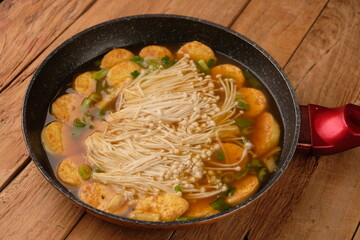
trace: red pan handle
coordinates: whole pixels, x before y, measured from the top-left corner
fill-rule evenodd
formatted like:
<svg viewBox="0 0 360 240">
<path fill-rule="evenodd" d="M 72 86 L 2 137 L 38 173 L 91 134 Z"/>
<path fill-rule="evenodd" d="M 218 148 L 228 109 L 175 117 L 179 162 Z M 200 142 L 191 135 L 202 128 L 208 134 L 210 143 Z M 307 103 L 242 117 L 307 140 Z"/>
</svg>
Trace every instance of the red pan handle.
<svg viewBox="0 0 360 240">
<path fill-rule="evenodd" d="M 326 155 L 338 153 L 355 147 L 360 146 L 360 106 L 352 104 L 348 104 L 342 107 L 334 108 L 329 108 L 311 104 L 307 106 L 300 106 L 302 122 L 301 126 L 299 142 L 297 148 L 299 152 L 315 155 Z"/>
</svg>

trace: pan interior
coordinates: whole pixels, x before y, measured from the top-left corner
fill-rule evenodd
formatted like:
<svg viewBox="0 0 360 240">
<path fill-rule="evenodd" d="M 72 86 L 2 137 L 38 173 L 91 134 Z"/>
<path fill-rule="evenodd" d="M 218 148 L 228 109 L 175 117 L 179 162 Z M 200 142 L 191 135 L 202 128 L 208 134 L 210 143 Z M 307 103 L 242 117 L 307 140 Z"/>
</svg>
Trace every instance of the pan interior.
<svg viewBox="0 0 360 240">
<path fill-rule="evenodd" d="M 221 26 L 203 20 L 180 16 L 168 15 L 140 15 L 115 20 L 94 26 L 74 36 L 65 42 L 49 55 L 36 71 L 26 94 L 23 111 L 23 126 L 25 139 L 32 158 L 45 177 L 59 190 L 73 200 L 95 212 L 125 221 L 132 221 L 136 224 L 165 225 L 172 225 L 172 223 L 160 223 L 140 222 L 123 218 L 102 212 L 84 204 L 78 200 L 64 187 L 58 181 L 53 172 L 46 154 L 41 143 L 40 134 L 44 124 L 49 105 L 62 87 L 71 79 L 70 75 L 82 65 L 114 48 L 122 47 L 127 48 L 156 44 L 163 45 L 179 44 L 196 40 L 202 42 L 218 52 L 232 59 L 252 71 L 265 86 L 278 108 L 283 133 L 282 144 L 282 152 L 278 163 L 279 167 L 270 180 L 261 190 L 250 199 L 235 208 L 240 208 L 259 196 L 275 182 L 286 168 L 295 150 L 300 124 L 298 103 L 293 91 L 285 75 L 277 63 L 263 50 L 253 42 L 241 35 Z M 216 215 L 197 220 L 201 221 L 217 217 Z M 224 212 L 217 215 L 223 215 L 228 213 Z"/>
</svg>

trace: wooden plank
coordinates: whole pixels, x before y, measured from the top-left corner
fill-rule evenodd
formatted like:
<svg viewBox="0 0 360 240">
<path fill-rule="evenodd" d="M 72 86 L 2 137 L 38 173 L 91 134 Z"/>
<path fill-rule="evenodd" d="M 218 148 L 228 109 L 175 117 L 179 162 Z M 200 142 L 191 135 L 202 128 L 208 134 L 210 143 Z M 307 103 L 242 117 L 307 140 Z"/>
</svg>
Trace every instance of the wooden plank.
<svg viewBox="0 0 360 240">
<path fill-rule="evenodd" d="M 360 165 L 358 159 L 360 153 L 360 149 L 354 149 L 345 153 L 327 157 L 322 157 L 319 161 L 319 165 L 310 179 L 309 184 L 302 196 L 299 203 L 293 207 L 291 214 L 285 223 L 279 236 L 280 239 L 351 239 L 360 218 L 360 181 L 359 177 Z"/>
<path fill-rule="evenodd" d="M 301 103 L 313 103 L 328 106 L 338 106 L 350 102 L 360 104 L 360 73 L 359 69 L 360 61 L 358 57 L 360 53 L 360 47 L 358 43 L 360 37 L 359 20 L 360 2 L 353 0 L 342 1 L 332 0 L 327 6 L 302 43 L 285 69 L 294 84 Z M 351 239 L 360 218 L 360 178 L 359 180 L 360 163 L 359 159 L 360 149 L 358 148 L 338 155 L 323 157 L 319 160 L 319 166 L 309 180 L 309 185 L 299 203 L 293 207 L 291 214 L 278 233 L 280 238 L 307 239 Z"/>
<path fill-rule="evenodd" d="M 73 203 L 50 185 L 40 173 L 34 164 L 30 163 L 0 195 L 0 227 L 1 239 L 63 239 L 83 214 L 83 210 Z"/>
<path fill-rule="evenodd" d="M 301 1 L 295 0 L 280 0 L 276 1 L 266 0 L 252 0 L 244 11 L 235 22 L 231 29 L 233 29 L 253 40 L 263 48 L 273 57 L 278 61 L 281 66 L 284 66 L 309 29 L 321 10 L 328 0 Z"/>
<path fill-rule="evenodd" d="M 163 230 L 141 229 L 137 229 L 119 226 L 99 219 L 89 214 L 86 214 L 72 232 L 68 235 L 67 240 L 88 239 L 106 239 L 127 240 L 129 239 L 134 240 L 140 239 L 139 240 L 145 239 L 150 240 L 168 239 L 172 232 L 171 230 Z M 91 228 L 88 227 L 91 226 Z"/>
<path fill-rule="evenodd" d="M 0 92 L 31 62 L 50 44 L 90 6 L 93 4 L 94 0 L 78 1 L 74 0 L 68 1 L 26 1 L 28 0 L 14 1 L 8 0 L 1 3 L 0 8 L 1 15 L 0 18 L 0 62 L 4 63 L 0 69 Z"/>
</svg>

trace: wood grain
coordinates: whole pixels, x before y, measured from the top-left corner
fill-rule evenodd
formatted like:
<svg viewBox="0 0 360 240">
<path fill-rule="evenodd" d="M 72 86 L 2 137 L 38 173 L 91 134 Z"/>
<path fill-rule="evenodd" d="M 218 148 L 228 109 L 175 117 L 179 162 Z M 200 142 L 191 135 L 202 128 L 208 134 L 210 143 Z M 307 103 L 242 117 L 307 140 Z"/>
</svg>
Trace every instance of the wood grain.
<svg viewBox="0 0 360 240">
<path fill-rule="evenodd" d="M 338 106 L 350 102 L 359 103 L 360 85 L 360 61 L 358 57 L 360 53 L 359 41 L 360 37 L 360 6 L 358 1 L 338 1 L 334 0 L 329 3 L 302 43 L 285 69 L 291 80 L 297 87 L 296 91 L 301 103 L 314 103 L 329 106 Z M 350 239 L 354 232 L 360 219 L 360 185 L 359 180 L 360 163 L 359 159 L 360 149 L 358 148 L 338 155 L 323 157 L 319 160 L 319 166 L 311 177 L 309 185 L 305 191 L 300 203 L 294 207 L 292 213 L 279 236 L 285 239 L 291 238 L 296 239 Z"/>
<path fill-rule="evenodd" d="M 64 239 L 64 238 L 83 214 L 83 210 L 73 203 L 50 185 L 40 173 L 34 164 L 30 163 L 0 195 L 0 214 L 1 218 L 0 223 L 0 239 Z"/>
<path fill-rule="evenodd" d="M 95 0 L 78 1 L 74 0 L 68 1 L 34 1 L 22 0 L 18 1 L 8 0 L 1 3 L 0 8 L 0 33 L 0 62 L 4 63 L 0 69 L 0 92 L 35 58 L 87 9 Z"/>
<path fill-rule="evenodd" d="M 129 228 L 120 226 L 110 223 L 101 220 L 87 213 L 81 220 L 71 233 L 67 236 L 66 240 L 89 239 L 105 239 L 128 240 L 128 239 L 135 240 L 139 239 L 140 240 L 145 239 L 150 240 L 167 239 L 171 236 L 172 232 L 171 230 L 160 230 L 146 229 L 148 230 Z M 88 227 L 91 226 L 91 228 Z"/>
<path fill-rule="evenodd" d="M 268 0 L 252 0 L 244 11 L 235 22 L 232 28 L 242 34 L 254 41 L 267 51 L 282 66 L 284 66 L 309 29 L 321 10 L 327 2 L 327 0 L 302 1 L 294 0 L 280 0 L 276 1 Z"/>
</svg>

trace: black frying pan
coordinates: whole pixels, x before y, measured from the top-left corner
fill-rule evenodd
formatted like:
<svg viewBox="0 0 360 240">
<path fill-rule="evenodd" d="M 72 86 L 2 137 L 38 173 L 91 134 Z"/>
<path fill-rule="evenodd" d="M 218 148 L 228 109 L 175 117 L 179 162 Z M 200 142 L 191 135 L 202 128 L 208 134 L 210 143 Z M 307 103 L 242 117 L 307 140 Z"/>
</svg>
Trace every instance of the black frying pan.
<svg viewBox="0 0 360 240">
<path fill-rule="evenodd" d="M 109 221 L 124 225 L 140 227 L 161 228 L 175 228 L 191 226 L 214 221 L 234 213 L 256 199 L 271 187 L 279 178 L 285 170 L 291 160 L 297 145 L 300 129 L 300 115 L 299 106 L 292 88 L 284 73 L 276 61 L 255 43 L 240 34 L 219 25 L 202 20 L 188 17 L 171 15 L 141 15 L 122 18 L 103 23 L 90 28 L 70 38 L 51 53 L 38 68 L 31 81 L 25 97 L 23 112 L 23 128 L 25 140 L 32 159 L 41 172 L 52 185 L 66 196 L 85 208 L 89 212 Z M 196 40 L 202 42 L 218 52 L 227 56 L 252 71 L 265 86 L 273 99 L 279 112 L 282 129 L 282 150 L 277 170 L 272 174 L 268 183 L 249 199 L 241 204 L 227 211 L 207 217 L 188 221 L 172 222 L 151 222 L 135 220 L 113 215 L 94 208 L 80 201 L 61 184 L 55 176 L 41 142 L 40 136 L 42 131 L 49 105 L 61 88 L 69 82 L 74 71 L 82 65 L 114 48 L 120 47 L 125 48 L 155 44 L 162 45 L 169 45 L 185 43 Z"/>
</svg>

